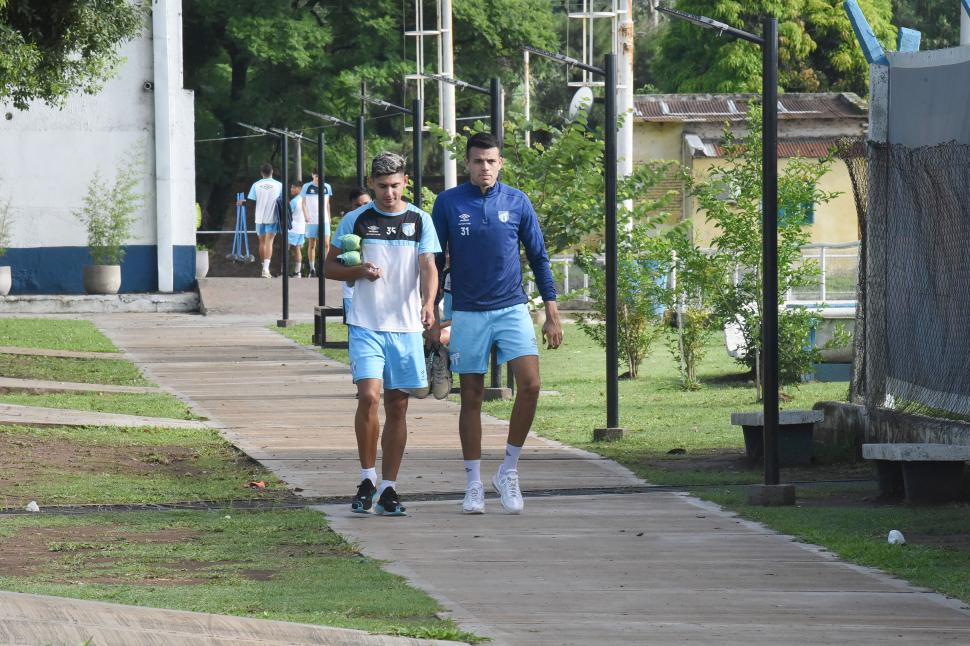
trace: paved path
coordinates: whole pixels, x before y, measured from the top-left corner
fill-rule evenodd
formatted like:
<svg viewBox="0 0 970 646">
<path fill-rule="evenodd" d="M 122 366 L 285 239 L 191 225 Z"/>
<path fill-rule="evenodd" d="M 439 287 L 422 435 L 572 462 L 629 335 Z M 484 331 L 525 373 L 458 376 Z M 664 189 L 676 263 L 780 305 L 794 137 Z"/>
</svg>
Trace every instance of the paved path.
<svg viewBox="0 0 970 646">
<path fill-rule="evenodd" d="M 970 644 L 970 613 L 964 605 L 863 568 L 847 565 L 818 549 L 798 543 L 682 494 L 659 492 L 610 495 L 554 495 L 577 487 L 622 486 L 639 482 L 630 473 L 611 462 L 533 438 L 524 454 L 520 473 L 525 489 L 553 491 L 553 495 L 526 497 L 526 513 L 517 517 L 503 515 L 492 497 L 487 515 L 462 517 L 454 500 L 412 503 L 408 519 L 351 515 L 345 505 L 323 507 L 336 529 L 440 600 L 464 627 L 495 638 L 495 644 Z M 350 422 L 355 405 L 346 367 L 330 362 L 266 329 L 267 321 L 155 315 L 98 318 L 97 324 L 159 383 L 181 393 L 222 426 L 227 436 L 308 496 L 351 495 L 359 473 Z M 448 402 L 414 401 L 409 416 L 409 446 L 399 487 L 402 494 L 437 493 L 446 499 L 459 496 L 464 484 L 456 432 L 457 406 Z M 494 470 L 504 442 L 503 424 L 495 419 L 485 425 L 486 475 Z"/>
<path fill-rule="evenodd" d="M 88 644 L 95 646 L 220 646 L 248 645 L 271 646 L 317 644 L 331 646 L 458 646 L 455 642 L 425 640 L 369 634 L 359 631 L 285 622 L 253 619 L 221 615 L 149 608 L 17 593 L 0 592 L 0 642 L 5 646 L 37 646 L 43 644 L 73 646 Z"/>
<path fill-rule="evenodd" d="M 37 407 L 0 403 L 0 424 L 10 424 L 48 427 L 65 426 L 112 426 L 135 427 L 147 426 L 161 428 L 195 428 L 200 429 L 209 427 L 206 422 L 187 420 L 108 413 L 56 408 Z"/>
<path fill-rule="evenodd" d="M 58 393 L 117 393 L 152 394 L 166 392 L 160 388 L 149 387 L 98 384 L 75 382 L 70 382 L 0 377 L 0 393 L 28 393 L 35 394 Z"/>
<path fill-rule="evenodd" d="M 10 354 L 28 356 L 42 356 L 46 357 L 96 359 L 119 359 L 122 357 L 116 352 L 95 352 L 79 351 L 59 350 L 36 348 L 28 348 L 12 346 L 0 346 L 0 354 Z"/>
</svg>

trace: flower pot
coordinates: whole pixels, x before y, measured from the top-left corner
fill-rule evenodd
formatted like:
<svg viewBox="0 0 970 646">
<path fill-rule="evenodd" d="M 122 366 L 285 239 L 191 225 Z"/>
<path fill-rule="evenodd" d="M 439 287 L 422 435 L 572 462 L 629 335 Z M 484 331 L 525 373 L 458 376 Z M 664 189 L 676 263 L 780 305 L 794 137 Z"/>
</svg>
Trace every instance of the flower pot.
<svg viewBox="0 0 970 646">
<path fill-rule="evenodd" d="M 201 249 L 203 250 L 196 249 L 195 276 L 198 279 L 206 277 L 209 269 L 209 258 L 207 249 Z"/>
<path fill-rule="evenodd" d="M 0 297 L 9 294 L 12 285 L 11 268 L 10 266 L 0 266 Z"/>
<path fill-rule="evenodd" d="M 121 285 L 121 265 L 90 265 L 83 267 L 83 283 L 86 293 L 91 294 L 117 294 Z"/>
</svg>

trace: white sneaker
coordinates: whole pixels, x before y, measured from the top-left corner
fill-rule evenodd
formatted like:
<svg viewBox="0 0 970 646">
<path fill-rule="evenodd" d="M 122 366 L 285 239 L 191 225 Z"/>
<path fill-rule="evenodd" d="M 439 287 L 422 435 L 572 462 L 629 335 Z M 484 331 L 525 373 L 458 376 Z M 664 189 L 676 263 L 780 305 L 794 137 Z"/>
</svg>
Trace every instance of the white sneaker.
<svg viewBox="0 0 970 646">
<path fill-rule="evenodd" d="M 462 514 L 482 514 L 485 510 L 485 500 L 484 485 L 480 480 L 472 483 L 467 487 L 462 505 Z"/>
<path fill-rule="evenodd" d="M 517 470 L 511 469 L 504 472 L 500 471 L 493 477 L 492 482 L 495 489 L 500 495 L 502 505 L 506 512 L 512 514 L 519 514 L 523 509 L 524 503 L 520 489 Z"/>
<path fill-rule="evenodd" d="M 264 269 L 263 271 L 262 269 L 261 277 L 264 278 L 272 278 L 272 276 L 269 271 L 268 269 Z"/>
<path fill-rule="evenodd" d="M 440 400 L 446 398 L 452 390 L 452 375 L 450 368 L 447 349 L 443 346 L 437 345 L 433 347 L 430 365 L 429 380 L 431 383 L 431 390 L 435 398 Z"/>
</svg>

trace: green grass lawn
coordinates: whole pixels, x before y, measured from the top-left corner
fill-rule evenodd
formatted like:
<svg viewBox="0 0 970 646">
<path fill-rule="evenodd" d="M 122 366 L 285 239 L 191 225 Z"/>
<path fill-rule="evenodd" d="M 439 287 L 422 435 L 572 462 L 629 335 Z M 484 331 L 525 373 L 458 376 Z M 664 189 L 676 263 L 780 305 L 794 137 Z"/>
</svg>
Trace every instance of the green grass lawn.
<svg viewBox="0 0 970 646">
<path fill-rule="evenodd" d="M 361 629 L 375 632 L 474 641 L 478 638 L 458 630 L 453 622 L 435 617 L 440 608 L 429 596 L 408 586 L 403 578 L 383 571 L 381 563 L 365 557 L 328 527 L 323 514 L 306 510 L 251 512 L 227 509 L 211 511 L 109 514 L 37 517 L 6 517 L 0 525 L 0 542 L 31 556 L 22 567 L 0 569 L 0 587 L 12 591 Z"/>
<path fill-rule="evenodd" d="M 286 337 L 304 345 L 312 347 L 325 356 L 339 362 L 349 363 L 348 351 L 344 349 L 319 348 L 311 345 L 314 328 L 313 324 L 302 323 L 286 328 L 279 328 L 271 325 L 270 328 L 282 334 Z M 327 323 L 327 341 L 348 341 L 347 326 L 340 323 Z"/>
<path fill-rule="evenodd" d="M 165 393 L 58 393 L 42 394 L 20 393 L 0 394 L 0 402 L 29 406 L 59 408 L 154 417 L 193 420 L 205 419 L 192 413 L 189 407 L 171 394 Z"/>
<path fill-rule="evenodd" d="M 94 427 L 33 428 L 18 426 L 0 426 L 0 507 L 15 508 L 35 499 L 41 506 L 52 505 L 101 503 L 157 503 L 181 501 L 220 500 L 279 497 L 286 488 L 277 478 L 222 439 L 215 430 Z M 267 482 L 266 490 L 250 490 L 246 485 L 253 480 Z"/>
<path fill-rule="evenodd" d="M 619 424 L 628 431 L 624 439 L 610 443 L 592 443 L 592 429 L 606 425 L 605 404 L 605 353 L 574 325 L 566 325 L 564 344 L 557 350 L 542 349 L 540 355 L 542 389 L 558 391 L 561 395 L 541 397 L 533 429 L 542 435 L 616 459 L 654 484 L 693 484 L 758 482 L 761 474 L 757 469 L 746 469 L 735 460 L 712 461 L 708 464 L 698 464 L 696 460 L 716 454 L 739 457 L 744 447 L 741 429 L 730 424 L 730 413 L 761 410 L 753 384 L 747 377 L 743 368 L 727 355 L 721 335 L 707 345 L 707 353 L 698 370 L 703 387 L 695 392 L 680 389 L 676 363 L 665 345 L 659 341 L 641 367 L 638 379 L 619 381 Z M 844 399 L 847 391 L 846 383 L 809 383 L 790 390 L 791 399 L 782 406 L 787 409 L 807 409 L 818 401 Z M 482 410 L 508 420 L 513 402 L 485 402 Z M 668 455 L 673 449 L 684 449 L 684 454 Z"/>
<path fill-rule="evenodd" d="M 0 346 L 6 346 L 92 352 L 118 352 L 117 348 L 89 321 L 39 318 L 0 318 Z"/>
<path fill-rule="evenodd" d="M 124 359 L 90 359 L 4 354 L 0 353 L 0 375 L 13 378 L 136 386 L 149 386 L 153 385 L 143 377 L 136 366 Z"/>
</svg>

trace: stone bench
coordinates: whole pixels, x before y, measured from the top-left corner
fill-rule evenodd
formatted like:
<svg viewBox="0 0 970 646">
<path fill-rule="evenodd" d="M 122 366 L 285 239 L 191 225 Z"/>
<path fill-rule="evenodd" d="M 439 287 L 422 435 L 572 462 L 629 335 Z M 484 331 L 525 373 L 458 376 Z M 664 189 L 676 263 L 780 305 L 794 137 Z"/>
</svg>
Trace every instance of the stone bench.
<svg viewBox="0 0 970 646">
<path fill-rule="evenodd" d="M 325 341 L 325 322 L 327 317 L 340 317 L 342 320 L 344 316 L 344 311 L 342 307 L 314 306 L 314 331 L 312 339 L 313 345 L 329 348 L 348 348 L 348 342 L 344 341 Z"/>
<path fill-rule="evenodd" d="M 780 411 L 778 443 L 780 466 L 789 466 L 810 464 L 812 457 L 812 440 L 815 424 L 825 419 L 822 411 L 812 410 L 800 410 L 796 411 Z M 763 432 L 764 423 L 763 412 L 751 412 L 749 413 L 731 413 L 731 424 L 742 427 L 747 458 L 752 462 L 759 461 L 764 457 Z"/>
<path fill-rule="evenodd" d="M 883 443 L 879 444 L 863 444 L 862 451 L 865 459 L 874 461 L 876 465 L 880 498 L 888 500 L 903 500 L 910 503 L 936 503 L 953 501 L 960 497 L 964 463 L 970 459 L 970 445 L 919 443 Z"/>
</svg>

